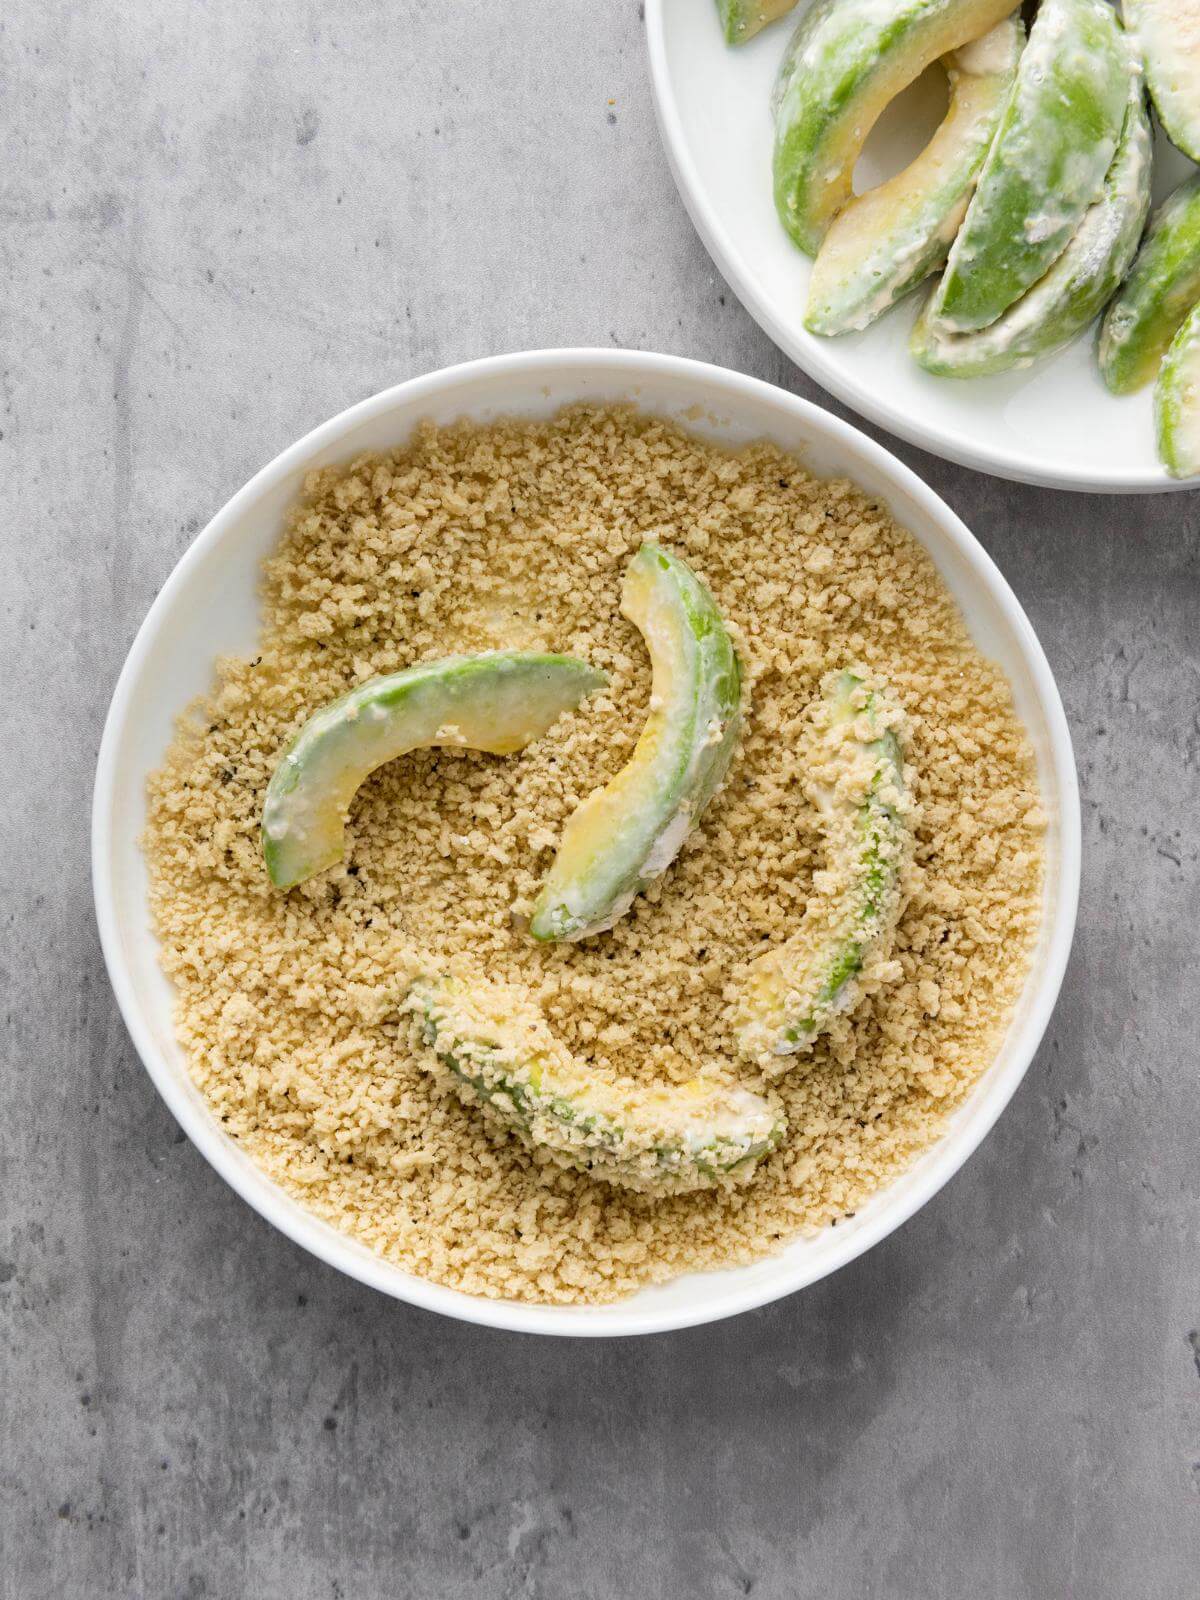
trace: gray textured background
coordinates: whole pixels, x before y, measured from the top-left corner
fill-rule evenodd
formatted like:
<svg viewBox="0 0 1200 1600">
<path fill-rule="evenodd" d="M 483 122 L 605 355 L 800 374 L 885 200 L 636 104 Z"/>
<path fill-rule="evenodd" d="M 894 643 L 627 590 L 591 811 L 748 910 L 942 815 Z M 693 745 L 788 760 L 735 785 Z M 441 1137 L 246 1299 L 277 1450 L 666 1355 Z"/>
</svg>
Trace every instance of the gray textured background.
<svg viewBox="0 0 1200 1600">
<path fill-rule="evenodd" d="M 767 342 L 714 273 L 682 210 L 657 144 L 634 0 L 364 0 L 358 4 L 10 0 L 0 21 L 3 596 L 3 1076 L 0 1139 L 0 1597 L 53 1597 L 669 1597 L 1172 1600 L 1196 1595 L 1200 1568 L 1200 1296 L 1197 1283 L 1200 505 L 1195 495 L 1153 501 L 1073 497 L 990 481 L 893 444 L 975 528 L 1025 602 L 1058 673 L 1077 741 L 1085 799 L 1085 881 L 1077 951 L 1050 1035 L 1016 1100 L 983 1150 L 915 1222 L 830 1282 L 730 1324 L 654 1340 L 596 1347 L 480 1332 L 387 1302 L 306 1258 L 226 1190 L 177 1131 L 135 1058 L 111 1000 L 93 928 L 85 842 L 92 770 L 105 704 L 135 628 L 188 540 L 250 473 L 314 423 L 385 385 L 450 361 L 527 346 L 611 342 L 703 356 L 822 398 Z"/>
</svg>

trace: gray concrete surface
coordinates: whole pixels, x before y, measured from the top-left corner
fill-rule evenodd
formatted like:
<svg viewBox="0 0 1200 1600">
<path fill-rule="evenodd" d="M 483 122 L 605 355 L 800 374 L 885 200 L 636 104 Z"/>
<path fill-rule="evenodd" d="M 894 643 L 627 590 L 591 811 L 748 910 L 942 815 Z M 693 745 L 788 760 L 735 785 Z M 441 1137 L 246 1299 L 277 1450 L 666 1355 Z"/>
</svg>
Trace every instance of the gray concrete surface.
<svg viewBox="0 0 1200 1600">
<path fill-rule="evenodd" d="M 0 1597 L 458 1598 L 819 1597 L 823 1600 L 1187 1600 L 1200 1590 L 1200 1295 L 1197 1276 L 1200 760 L 1200 499 L 1079 499 L 990 481 L 896 445 L 976 529 L 1027 605 L 1061 680 L 1078 747 L 1085 798 L 1086 870 L 1078 946 L 1051 1034 L 1002 1125 L 964 1172 L 904 1231 L 830 1282 L 735 1323 L 656 1340 L 595 1347 L 478 1332 L 384 1301 L 305 1257 L 235 1199 L 177 1131 L 135 1058 L 111 999 L 93 929 L 86 846 L 91 775 L 103 713 L 127 645 L 158 587 L 197 529 L 253 470 L 317 421 L 388 383 L 459 358 L 535 345 L 599 342 L 685 351 L 822 398 L 768 343 L 714 273 L 674 191 L 656 139 L 634 0 L 200 3 L 10 1 L 0 21 L 3 664 L 0 1213 Z"/>
</svg>

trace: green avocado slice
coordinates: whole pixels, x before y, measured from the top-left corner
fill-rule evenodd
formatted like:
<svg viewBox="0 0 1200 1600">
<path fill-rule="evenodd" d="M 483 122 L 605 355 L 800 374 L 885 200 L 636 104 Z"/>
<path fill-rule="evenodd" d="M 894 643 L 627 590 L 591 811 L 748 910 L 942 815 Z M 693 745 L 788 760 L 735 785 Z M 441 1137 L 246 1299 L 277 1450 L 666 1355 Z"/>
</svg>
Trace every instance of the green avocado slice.
<svg viewBox="0 0 1200 1600">
<path fill-rule="evenodd" d="M 952 331 L 935 318 L 932 294 L 912 330 L 910 348 L 919 365 L 936 376 L 960 378 L 987 376 L 1027 367 L 1071 341 L 1099 314 L 1128 270 L 1136 251 L 1149 207 L 1152 155 L 1151 128 L 1140 83 L 1134 78 L 1124 131 L 1100 200 L 1089 208 L 1071 241 L 1043 278 L 986 327 L 962 334 Z"/>
<path fill-rule="evenodd" d="M 982 38 L 949 55 L 944 61 L 951 88 L 950 104 L 944 120 L 923 152 L 898 175 L 853 200 L 835 219 L 821 243 L 810 278 L 805 326 L 813 333 L 829 337 L 865 328 L 945 262 L 947 252 L 963 219 L 978 174 L 990 146 L 1012 85 L 1024 35 L 1018 18 L 1007 18 Z"/>
<path fill-rule="evenodd" d="M 1186 316 L 1200 296 L 1200 173 L 1180 185 L 1157 210 L 1128 277 L 1103 320 L 1098 350 L 1101 372 L 1110 391 L 1119 394 L 1131 393 L 1153 380 L 1163 356 Z"/>
<path fill-rule="evenodd" d="M 726 42 L 731 45 L 744 43 L 761 31 L 765 27 L 793 9 L 798 0 L 717 0 L 717 9 Z"/>
<path fill-rule="evenodd" d="M 816 0 L 800 21 L 784 56 L 774 90 L 774 199 L 781 223 L 800 249 L 814 256 L 834 217 L 852 200 L 853 168 L 877 119 L 888 104 L 933 62 L 988 32 L 1014 9 L 1010 0 Z"/>
<path fill-rule="evenodd" d="M 835 673 L 826 687 L 823 736 L 814 752 L 809 787 L 821 817 L 826 842 L 827 884 L 810 902 L 799 928 L 787 942 L 752 961 L 737 1013 L 739 1048 L 770 1076 L 786 1071 L 794 1054 L 808 1050 L 837 1014 L 850 1010 L 860 996 L 860 975 L 891 939 L 901 908 L 901 875 L 912 848 L 912 815 L 904 781 L 900 710 L 882 688 L 872 687 L 858 670 Z"/>
<path fill-rule="evenodd" d="M 575 940 L 607 930 L 626 913 L 636 895 L 671 864 L 723 778 L 733 754 L 740 727 L 740 670 L 734 648 L 710 593 L 682 559 L 655 544 L 645 544 L 631 562 L 624 584 L 621 612 L 640 629 L 649 650 L 653 674 L 650 712 L 630 760 L 609 783 L 589 796 L 571 816 L 533 910 L 529 931 L 538 941 Z"/>
<path fill-rule="evenodd" d="M 501 754 L 512 754 L 545 732 L 563 712 L 573 708 L 606 681 L 603 675 L 577 658 L 551 654 L 503 651 L 443 658 L 364 683 L 313 713 L 287 748 L 268 786 L 263 809 L 262 843 L 269 876 L 276 887 L 287 890 L 339 861 L 343 855 L 345 822 L 353 797 L 366 777 L 379 766 L 411 750 L 440 744 Z"/>
<path fill-rule="evenodd" d="M 1200 304 L 1196 305 L 1179 329 L 1162 363 L 1155 390 L 1155 416 L 1159 454 L 1169 473 L 1178 479 L 1200 476 Z"/>
<path fill-rule="evenodd" d="M 422 975 L 411 983 L 403 1007 L 417 1017 L 424 1039 L 464 1103 L 480 1108 L 489 1121 L 565 1166 L 587 1170 L 613 1183 L 650 1193 L 679 1193 L 750 1178 L 756 1166 L 781 1140 L 786 1126 L 764 1099 L 737 1086 L 698 1079 L 677 1087 L 644 1087 L 628 1079 L 609 1080 L 581 1065 L 550 1032 L 541 1016 L 510 987 L 496 983 L 470 985 L 448 974 Z"/>
<path fill-rule="evenodd" d="M 933 314 L 949 329 L 962 333 L 988 325 L 1041 278 L 1066 247 L 1089 206 L 1099 198 L 1122 130 L 1134 64 L 1112 9 L 1102 0 L 1043 0 L 1016 73 L 1014 87 L 935 296 Z"/>
<path fill-rule="evenodd" d="M 1144 61 L 1147 86 L 1163 127 L 1170 141 L 1191 159 L 1200 162 L 1200 14 L 1193 0 L 1123 0 L 1122 12 L 1126 26 L 1135 37 Z"/>
</svg>

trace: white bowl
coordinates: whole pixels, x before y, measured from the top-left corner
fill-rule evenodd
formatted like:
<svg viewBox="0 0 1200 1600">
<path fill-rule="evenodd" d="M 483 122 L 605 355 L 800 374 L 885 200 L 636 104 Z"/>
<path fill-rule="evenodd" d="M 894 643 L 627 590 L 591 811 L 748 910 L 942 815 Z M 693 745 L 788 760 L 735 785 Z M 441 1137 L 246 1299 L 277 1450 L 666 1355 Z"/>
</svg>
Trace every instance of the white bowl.
<svg viewBox="0 0 1200 1600">
<path fill-rule="evenodd" d="M 773 131 L 768 109 L 769 90 L 795 21 L 789 16 L 737 49 L 724 44 L 713 0 L 646 0 L 646 25 L 652 85 L 664 147 L 679 190 L 703 243 L 734 292 L 774 342 L 806 372 L 857 412 L 918 446 L 972 468 L 1039 485 L 1094 492 L 1149 492 L 1195 488 L 1197 483 L 1170 479 L 1156 457 L 1150 390 L 1120 399 L 1109 394 L 1099 375 L 1091 333 L 1026 371 L 969 380 L 936 378 L 920 369 L 908 353 L 908 334 L 924 294 L 920 290 L 865 332 L 827 340 L 811 335 L 801 325 L 811 264 L 788 240 L 774 213 L 771 173 Z M 860 187 L 879 181 L 915 156 L 940 115 L 926 78 L 884 115 L 862 158 Z M 1158 135 L 1154 160 L 1157 198 L 1195 168 Z"/>
<path fill-rule="evenodd" d="M 297 1243 L 350 1275 L 399 1299 L 475 1323 L 544 1333 L 601 1336 L 673 1329 L 731 1315 L 804 1287 L 850 1261 L 905 1221 L 949 1179 L 988 1132 L 1023 1076 L 1050 1018 L 1067 959 L 1076 915 L 1080 843 L 1079 801 L 1070 737 L 1056 686 L 1030 623 L 990 558 L 949 508 L 907 468 L 844 422 L 768 384 L 723 369 L 670 356 L 614 350 L 556 350 L 504 356 L 458 366 L 407 382 L 350 408 L 287 449 L 229 501 L 193 543 L 165 584 L 137 636 L 115 690 L 99 753 L 93 816 L 94 892 L 103 950 L 123 1017 L 148 1072 L 193 1144 L 241 1196 Z M 683 1277 L 610 1307 L 545 1307 L 471 1297 L 403 1272 L 314 1216 L 274 1184 L 221 1129 L 189 1077 L 172 1025 L 172 991 L 160 968 L 148 914 L 146 868 L 137 842 L 145 821 L 145 778 L 162 760 L 178 712 L 211 685 L 215 655 L 252 652 L 257 630 L 259 567 L 281 533 L 284 516 L 309 469 L 403 442 L 420 420 L 487 419 L 509 413 L 541 418 L 580 399 L 627 400 L 733 446 L 763 436 L 798 454 L 820 475 L 846 475 L 883 501 L 928 550 L 955 595 L 978 646 L 1004 669 L 1035 748 L 1050 825 L 1044 916 L 1036 959 L 1003 1046 L 935 1147 L 844 1225 L 792 1243 L 780 1256 L 737 1269 Z"/>
</svg>

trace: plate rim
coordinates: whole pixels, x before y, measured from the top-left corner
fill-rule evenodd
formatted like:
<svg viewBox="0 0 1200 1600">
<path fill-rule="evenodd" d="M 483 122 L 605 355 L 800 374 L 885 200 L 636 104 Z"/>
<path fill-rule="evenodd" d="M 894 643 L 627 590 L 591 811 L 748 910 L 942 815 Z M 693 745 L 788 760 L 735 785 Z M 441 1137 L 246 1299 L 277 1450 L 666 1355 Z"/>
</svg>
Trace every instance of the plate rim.
<svg viewBox="0 0 1200 1600">
<path fill-rule="evenodd" d="M 1072 469 L 1050 474 L 1027 466 L 1017 452 L 986 449 L 938 425 L 922 426 L 909 423 L 903 411 L 874 399 L 869 392 L 847 378 L 824 356 L 820 340 L 778 317 L 752 277 L 742 271 L 728 230 L 706 198 L 684 131 L 673 89 L 666 41 L 665 0 L 644 0 L 644 17 L 652 97 L 660 140 L 677 192 L 700 239 L 733 293 L 770 339 L 798 367 L 859 416 L 932 455 L 983 474 L 1036 487 L 1092 494 L 1173 494 L 1200 488 L 1200 480 L 1174 479 L 1162 469 L 1152 477 L 1137 473 L 1090 474 Z M 713 0 L 692 0 L 701 7 Z"/>
<path fill-rule="evenodd" d="M 830 1276 L 904 1225 L 962 1168 L 993 1128 L 1030 1068 L 1057 1002 L 1076 930 L 1081 864 L 1081 812 L 1074 750 L 1058 686 L 1031 621 L 987 550 L 940 495 L 889 450 L 846 421 L 773 383 L 713 364 L 671 354 L 608 348 L 567 347 L 517 352 L 454 364 L 391 386 L 339 412 L 284 449 L 227 500 L 177 560 L 137 631 L 115 685 L 98 752 L 92 807 L 91 863 L 96 920 L 106 967 L 124 1024 L 155 1088 L 207 1163 L 251 1208 L 304 1250 L 357 1281 L 414 1306 L 499 1330 L 577 1337 L 620 1337 L 678 1330 L 732 1317 L 783 1298 Z M 1046 722 L 1049 752 L 1061 803 L 1057 895 L 1042 973 L 1020 1026 L 1024 1044 L 1003 1075 L 984 1090 L 990 1097 L 958 1148 L 947 1151 L 945 1138 L 930 1145 L 928 1167 L 899 1202 L 845 1235 L 846 1243 L 830 1261 L 799 1266 L 686 1309 L 636 1310 L 632 1299 L 612 1306 L 551 1306 L 473 1296 L 403 1271 L 302 1207 L 231 1141 L 152 1035 L 124 950 L 117 884 L 115 838 L 119 749 L 145 663 L 191 573 L 257 500 L 302 463 L 376 415 L 466 381 L 580 366 L 619 372 L 629 384 L 663 371 L 767 403 L 864 457 L 942 529 L 988 590 L 1021 645 Z"/>
</svg>

